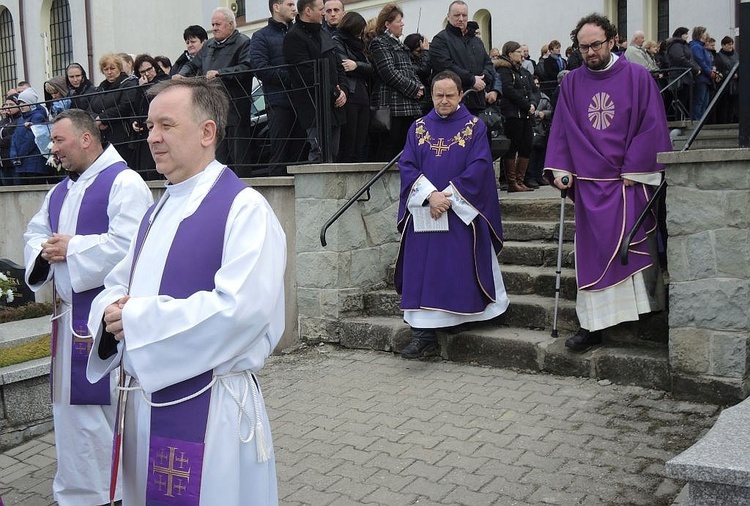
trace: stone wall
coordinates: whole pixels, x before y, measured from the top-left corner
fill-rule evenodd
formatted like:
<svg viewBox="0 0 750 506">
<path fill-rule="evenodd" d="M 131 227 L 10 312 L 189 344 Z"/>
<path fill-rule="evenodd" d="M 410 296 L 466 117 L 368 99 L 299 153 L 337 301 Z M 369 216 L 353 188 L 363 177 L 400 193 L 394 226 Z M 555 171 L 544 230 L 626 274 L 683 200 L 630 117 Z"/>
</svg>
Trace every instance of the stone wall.
<svg viewBox="0 0 750 506">
<path fill-rule="evenodd" d="M 750 391 L 750 149 L 700 150 L 659 154 L 659 161 L 667 164 L 667 192 L 668 260 L 670 280 L 669 324 L 670 328 L 670 359 L 674 394 L 691 391 L 699 397 L 732 403 L 745 398 Z"/>
<path fill-rule="evenodd" d="M 399 175 L 395 169 L 386 173 L 371 189 L 369 200 L 355 203 L 326 233 L 327 247 L 321 246 L 320 233 L 322 225 L 384 165 L 374 164 L 304 166 L 289 168 L 295 179 L 297 242 L 297 300 L 299 315 L 299 338 L 305 340 L 338 341 L 340 337 L 337 322 L 341 317 L 359 315 L 363 309 L 363 293 L 386 286 L 389 268 L 394 263 L 398 250 L 399 236 L 396 229 L 399 187 Z"/>
</svg>

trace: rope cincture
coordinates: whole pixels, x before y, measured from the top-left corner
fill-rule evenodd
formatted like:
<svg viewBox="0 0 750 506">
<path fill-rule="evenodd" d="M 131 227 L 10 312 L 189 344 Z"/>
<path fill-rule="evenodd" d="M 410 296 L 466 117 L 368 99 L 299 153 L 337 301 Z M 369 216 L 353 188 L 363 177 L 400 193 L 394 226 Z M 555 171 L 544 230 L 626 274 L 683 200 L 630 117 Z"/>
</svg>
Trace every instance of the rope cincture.
<svg viewBox="0 0 750 506">
<path fill-rule="evenodd" d="M 223 375 L 214 375 L 209 383 L 199 390 L 185 397 L 171 401 L 159 403 L 150 400 L 141 386 L 124 387 L 119 385 L 115 388 L 126 392 L 139 390 L 145 402 L 153 408 L 169 407 L 195 398 L 209 390 L 218 382 L 226 389 L 239 409 L 238 422 L 238 439 L 245 444 L 250 443 L 255 437 L 256 441 L 257 457 L 259 463 L 267 462 L 270 458 L 270 449 L 260 415 L 260 408 L 259 391 L 252 373 L 246 370 L 241 372 L 230 373 Z M 241 375 L 244 379 L 245 388 L 241 393 L 241 398 L 230 386 L 227 379 Z M 253 416 L 245 407 L 248 397 L 248 392 L 252 394 L 255 424 L 253 422 Z M 243 437 L 242 428 L 243 418 L 247 419 L 250 429 L 247 435 Z"/>
</svg>

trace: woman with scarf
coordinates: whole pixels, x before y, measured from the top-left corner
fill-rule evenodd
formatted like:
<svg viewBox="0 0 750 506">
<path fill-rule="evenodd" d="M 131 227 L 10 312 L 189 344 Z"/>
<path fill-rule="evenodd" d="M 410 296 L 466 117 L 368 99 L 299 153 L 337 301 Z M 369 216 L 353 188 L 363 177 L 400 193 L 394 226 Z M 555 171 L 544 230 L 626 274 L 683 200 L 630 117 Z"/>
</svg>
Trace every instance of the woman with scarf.
<svg viewBox="0 0 750 506">
<path fill-rule="evenodd" d="M 338 162 L 359 162 L 366 161 L 366 148 L 370 114 L 370 80 L 374 75 L 374 68 L 367 58 L 364 52 L 364 43 L 362 39 L 366 25 L 365 19 L 357 12 L 349 11 L 341 20 L 333 37 L 334 44 L 337 52 L 340 56 L 348 80 L 349 94 L 344 108 L 346 115 L 346 128 L 341 129 Z"/>
<path fill-rule="evenodd" d="M 86 96 L 96 91 L 95 87 L 92 82 L 88 79 L 85 71 L 79 63 L 70 63 L 66 69 L 66 85 L 68 90 L 67 97 L 71 99 L 71 103 L 70 108 L 75 108 L 85 110 L 90 110 L 90 97 Z"/>
</svg>

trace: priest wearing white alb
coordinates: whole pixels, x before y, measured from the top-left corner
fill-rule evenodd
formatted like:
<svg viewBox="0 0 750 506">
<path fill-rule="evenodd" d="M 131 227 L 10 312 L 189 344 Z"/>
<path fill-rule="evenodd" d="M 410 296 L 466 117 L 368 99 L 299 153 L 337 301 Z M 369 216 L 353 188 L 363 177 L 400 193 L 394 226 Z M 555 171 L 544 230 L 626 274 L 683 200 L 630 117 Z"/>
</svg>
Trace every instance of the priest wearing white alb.
<svg viewBox="0 0 750 506">
<path fill-rule="evenodd" d="M 279 341 L 284 328 L 284 303 L 283 280 L 286 258 L 285 234 L 265 198 L 239 180 L 230 169 L 215 161 L 215 149 L 224 134 L 229 101 L 221 89 L 206 80 L 187 79 L 162 82 L 149 92 L 154 95 L 148 112 L 149 144 L 158 171 L 168 179 L 165 194 L 146 216 L 127 256 L 105 280 L 105 290 L 93 302 L 89 324 L 95 339 L 86 372 L 92 382 L 121 364 L 125 374 L 122 443 L 123 504 L 246 505 L 272 505 L 278 503 L 275 465 L 269 423 L 256 374 Z"/>
</svg>

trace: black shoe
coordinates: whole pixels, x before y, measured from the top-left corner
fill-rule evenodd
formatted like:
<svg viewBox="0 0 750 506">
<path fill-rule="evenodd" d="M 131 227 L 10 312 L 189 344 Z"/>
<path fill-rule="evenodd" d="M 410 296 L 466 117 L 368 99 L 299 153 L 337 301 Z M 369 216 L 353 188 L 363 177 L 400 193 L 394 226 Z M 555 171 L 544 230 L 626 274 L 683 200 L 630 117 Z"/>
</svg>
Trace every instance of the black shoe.
<svg viewBox="0 0 750 506">
<path fill-rule="evenodd" d="M 595 345 L 602 343 L 601 333 L 599 331 L 591 332 L 580 327 L 576 333 L 565 341 L 565 347 L 569 348 L 572 351 L 581 353 L 589 350 Z"/>
<path fill-rule="evenodd" d="M 439 355 L 439 350 L 437 342 L 432 340 L 427 340 L 416 338 L 412 338 L 412 339 L 405 348 L 404 347 L 401 353 L 401 357 L 407 359 L 415 359 L 425 357 L 430 357 Z"/>
<path fill-rule="evenodd" d="M 548 186 L 549 184 L 549 183 L 546 179 L 542 178 L 540 178 L 535 181 L 537 182 L 539 186 Z"/>
<path fill-rule="evenodd" d="M 539 184 L 534 180 L 525 180 L 524 183 L 524 185 L 528 187 L 533 189 L 537 189 L 539 188 Z"/>
</svg>

